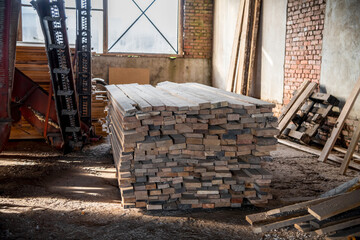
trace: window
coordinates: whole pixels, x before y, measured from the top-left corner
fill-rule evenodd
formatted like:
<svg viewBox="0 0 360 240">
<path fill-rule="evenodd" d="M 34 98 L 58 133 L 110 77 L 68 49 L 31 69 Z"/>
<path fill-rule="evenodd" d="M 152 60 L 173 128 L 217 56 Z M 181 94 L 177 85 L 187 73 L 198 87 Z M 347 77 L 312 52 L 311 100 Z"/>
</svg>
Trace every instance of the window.
<svg viewBox="0 0 360 240">
<path fill-rule="evenodd" d="M 20 39 L 22 42 L 29 43 L 44 43 L 44 38 L 37 13 L 30 3 L 31 0 L 22 0 L 21 17 L 21 29 L 22 29 Z M 103 7 L 103 0 L 92 0 L 91 23 L 92 45 L 93 51 L 99 53 L 103 53 L 103 16 L 104 12 Z M 76 38 L 76 7 L 75 0 L 65 0 L 65 4 L 66 24 L 68 31 L 68 38 L 70 44 L 75 44 Z"/>
<path fill-rule="evenodd" d="M 178 54 L 179 17 L 179 0 L 108 0 L 108 52 L 136 53 L 169 54 Z"/>
<path fill-rule="evenodd" d="M 94 52 L 101 53 L 154 54 L 179 54 L 180 29 L 181 23 L 180 4 L 181 0 L 92 0 L 91 21 L 92 47 Z M 19 35 L 19 40 L 25 43 L 44 43 L 44 39 L 37 13 L 30 4 L 31 0 L 22 0 L 21 17 L 21 32 Z M 76 7 L 75 0 L 65 0 L 66 21 L 68 30 L 68 35 L 69 43 L 74 45 L 76 38 Z"/>
</svg>

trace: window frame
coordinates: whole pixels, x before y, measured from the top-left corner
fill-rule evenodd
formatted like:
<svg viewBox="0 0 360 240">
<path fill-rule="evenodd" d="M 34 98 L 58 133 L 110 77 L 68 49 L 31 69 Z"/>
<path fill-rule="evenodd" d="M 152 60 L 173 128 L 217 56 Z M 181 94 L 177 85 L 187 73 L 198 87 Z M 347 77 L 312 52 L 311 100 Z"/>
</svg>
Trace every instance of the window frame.
<svg viewBox="0 0 360 240">
<path fill-rule="evenodd" d="M 183 46 L 183 36 L 184 30 L 183 32 L 184 20 L 184 0 L 179 0 L 178 5 L 179 3 L 178 34 L 178 54 L 170 54 L 158 53 L 160 54 L 152 53 L 137 53 L 115 52 L 108 52 L 108 0 L 103 0 L 103 9 L 91 9 L 91 11 L 103 11 L 103 53 L 93 52 L 92 51 L 92 55 L 99 56 L 109 56 L 132 57 L 175 57 L 184 57 Z M 22 41 L 22 6 L 28 7 L 32 7 L 32 5 L 26 4 L 21 4 L 20 12 L 19 17 L 19 23 L 18 28 L 17 41 L 19 45 L 26 46 L 44 46 L 44 43 L 34 42 L 26 42 Z M 76 10 L 76 8 L 72 7 L 66 7 L 66 9 Z M 76 44 L 70 44 L 70 47 L 74 47 Z"/>
</svg>

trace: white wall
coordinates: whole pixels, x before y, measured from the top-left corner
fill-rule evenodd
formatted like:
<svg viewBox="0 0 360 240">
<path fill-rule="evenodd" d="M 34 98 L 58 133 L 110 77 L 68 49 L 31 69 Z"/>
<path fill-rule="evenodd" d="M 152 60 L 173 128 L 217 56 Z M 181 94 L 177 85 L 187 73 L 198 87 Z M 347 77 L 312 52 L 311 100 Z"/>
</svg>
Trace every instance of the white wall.
<svg viewBox="0 0 360 240">
<path fill-rule="evenodd" d="M 257 78 L 256 82 L 261 84 L 257 84 L 257 90 L 260 90 L 260 95 L 261 99 L 278 103 L 282 103 L 283 99 L 284 79 L 285 48 L 286 29 L 287 7 L 287 0 L 264 0 L 263 2 L 259 36 L 257 67 Z"/>
<path fill-rule="evenodd" d="M 322 91 L 329 93 L 339 98 L 343 104 L 350 94 L 354 85 L 360 76 L 360 0 L 327 0 L 326 5 L 325 23 L 323 36 L 322 59 L 320 86 Z M 351 113 L 352 117 L 360 118 L 360 95 L 355 104 Z"/>
<path fill-rule="evenodd" d="M 280 103 L 282 102 L 283 94 L 284 63 L 285 47 L 287 0 L 263 0 L 261 19 L 261 25 L 259 31 L 259 42 L 258 47 L 260 55 L 257 58 L 257 64 L 256 82 L 260 83 L 255 90 L 262 99 Z M 228 72 L 233 41 L 239 6 L 240 0 L 215 0 L 214 21 L 213 65 L 213 86 L 226 90 L 226 80 Z"/>
<path fill-rule="evenodd" d="M 222 89 L 226 89 L 226 80 L 228 72 L 230 60 L 232 46 L 234 37 L 235 28 L 239 7 L 240 2 L 245 0 L 215 0 L 214 11 L 214 23 L 213 58 L 212 73 L 213 79 L 212 83 L 214 87 L 217 87 Z"/>
</svg>

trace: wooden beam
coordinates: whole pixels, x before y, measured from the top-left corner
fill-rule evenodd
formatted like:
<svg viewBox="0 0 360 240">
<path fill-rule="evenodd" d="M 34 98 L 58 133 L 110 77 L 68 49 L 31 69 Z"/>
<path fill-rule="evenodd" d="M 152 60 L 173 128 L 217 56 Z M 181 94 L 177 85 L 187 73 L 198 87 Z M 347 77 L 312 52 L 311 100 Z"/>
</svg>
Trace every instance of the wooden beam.
<svg viewBox="0 0 360 240">
<path fill-rule="evenodd" d="M 245 60 L 246 58 L 246 49 L 247 41 L 249 33 L 249 23 L 250 7 L 251 3 L 250 0 L 245 0 L 245 6 L 243 19 L 245 20 L 242 23 L 242 28 L 240 40 L 239 53 L 237 68 L 237 72 L 235 92 L 239 94 L 242 94 L 241 90 L 244 79 L 243 78 L 244 73 L 246 64 Z"/>
<path fill-rule="evenodd" d="M 260 12 L 261 4 L 262 0 L 255 0 L 254 13 L 254 17 L 252 29 L 251 43 L 250 48 L 250 52 L 249 63 L 247 80 L 246 89 L 246 96 L 250 96 L 252 88 L 254 72 L 255 59 L 257 43 L 257 40 L 259 25 Z"/>
<path fill-rule="evenodd" d="M 360 137 L 360 121 L 352 137 L 351 142 L 345 156 L 340 168 L 340 174 L 344 175 L 350 163 L 351 159 L 356 147 L 358 144 Z"/>
<path fill-rule="evenodd" d="M 353 87 L 353 89 L 348 98 L 335 124 L 335 126 L 331 133 L 331 135 L 328 139 L 319 158 L 319 161 L 326 162 L 327 159 L 331 151 L 334 146 L 337 139 L 342 129 L 346 119 L 350 112 L 360 92 L 360 76 L 356 83 Z"/>
<path fill-rule="evenodd" d="M 288 140 L 282 139 L 278 139 L 278 142 L 282 144 L 296 149 L 299 150 L 310 153 L 311 154 L 318 155 L 318 157 L 321 153 L 321 151 L 315 148 L 314 148 L 307 146 L 302 145 L 292 142 Z M 334 162 L 339 163 L 341 164 L 343 161 L 343 159 L 332 154 L 328 154 L 328 159 Z M 360 165 L 355 163 L 350 162 L 349 167 L 354 168 L 352 169 L 360 170 Z"/>
<path fill-rule="evenodd" d="M 334 146 L 333 149 L 334 150 L 341 153 L 346 154 L 347 150 L 347 149 L 337 146 Z M 359 161 L 360 159 L 360 155 L 356 153 L 355 154 L 354 152 L 353 157 L 358 159 Z"/>
<path fill-rule="evenodd" d="M 339 186 L 324 193 L 325 194 L 320 195 L 320 197 L 326 197 L 335 195 L 343 193 L 347 191 L 353 187 L 355 185 L 359 183 L 360 179 L 359 177 L 356 177 L 351 180 L 342 184 Z"/>
<path fill-rule="evenodd" d="M 238 58 L 239 48 L 240 39 L 242 26 L 244 11 L 245 0 L 241 0 L 239 6 L 237 22 L 235 27 L 235 31 L 232 49 L 230 60 L 230 63 L 228 73 L 226 90 L 232 92 L 234 88 L 234 83 L 236 72 L 236 67 Z"/>
<path fill-rule="evenodd" d="M 301 85 L 296 91 L 295 95 L 291 98 L 290 102 L 286 105 L 282 111 L 282 112 L 278 119 L 278 122 L 282 121 L 282 120 L 292 106 L 299 97 L 304 91 L 310 83 L 310 81 L 309 80 L 305 80 Z"/>
<path fill-rule="evenodd" d="M 355 226 L 360 224 L 360 218 L 356 218 L 358 219 L 354 219 L 344 222 L 340 223 L 327 227 L 316 230 L 315 232 L 319 235 L 325 234 L 333 232 L 347 228 Z"/>
<path fill-rule="evenodd" d="M 108 0 L 103 0 L 103 53 L 107 53 L 108 51 Z"/>
<path fill-rule="evenodd" d="M 348 194 L 341 195 L 329 200 L 316 205 L 312 206 L 308 208 L 308 212 L 319 220 L 323 220 L 325 219 L 336 215 L 347 211 L 360 206 L 360 188 L 359 190 L 355 190 L 351 192 Z"/>
<path fill-rule="evenodd" d="M 254 233 L 261 233 L 269 231 L 275 229 L 283 227 L 290 226 L 294 224 L 299 223 L 306 221 L 309 221 L 314 219 L 314 216 L 313 216 L 309 214 L 307 215 L 296 217 L 281 221 L 257 227 L 256 227 L 253 229 Z"/>
<path fill-rule="evenodd" d="M 313 82 L 311 82 L 306 88 L 302 94 L 296 100 L 282 120 L 282 121 L 279 122 L 279 131 L 280 129 L 279 136 L 282 132 L 291 121 L 300 108 L 313 92 L 317 86 L 317 84 Z"/>
</svg>

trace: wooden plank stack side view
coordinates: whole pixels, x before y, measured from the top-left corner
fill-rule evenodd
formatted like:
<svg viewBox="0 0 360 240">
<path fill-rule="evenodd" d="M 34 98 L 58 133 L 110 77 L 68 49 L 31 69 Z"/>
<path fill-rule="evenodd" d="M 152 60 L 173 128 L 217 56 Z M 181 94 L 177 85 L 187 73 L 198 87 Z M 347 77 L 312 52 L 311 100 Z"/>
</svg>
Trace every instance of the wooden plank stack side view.
<svg viewBox="0 0 360 240">
<path fill-rule="evenodd" d="M 240 207 L 245 203 L 257 205 L 266 204 L 273 196 L 269 193 L 272 175 L 262 167 L 262 162 L 271 160 L 270 151 L 276 150 L 277 121 L 272 112 L 274 105 L 263 101 L 195 83 L 176 84 L 164 81 L 157 86 L 132 84 L 106 86 L 109 101 L 108 110 L 108 125 L 123 207 L 147 208 L 148 210 L 229 207 Z"/>
</svg>

